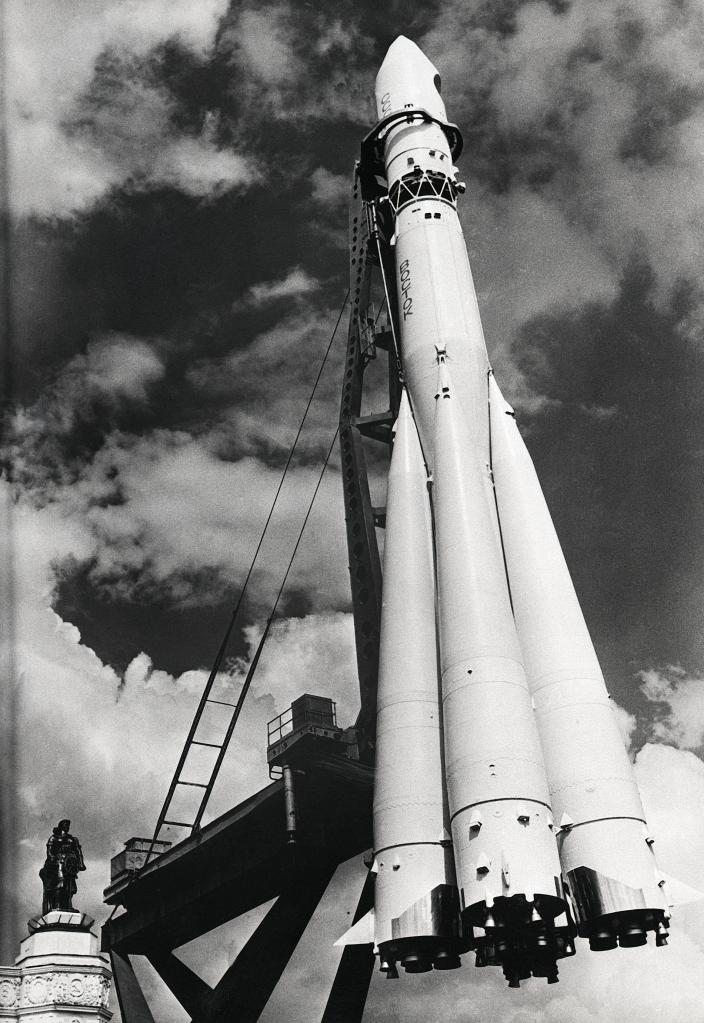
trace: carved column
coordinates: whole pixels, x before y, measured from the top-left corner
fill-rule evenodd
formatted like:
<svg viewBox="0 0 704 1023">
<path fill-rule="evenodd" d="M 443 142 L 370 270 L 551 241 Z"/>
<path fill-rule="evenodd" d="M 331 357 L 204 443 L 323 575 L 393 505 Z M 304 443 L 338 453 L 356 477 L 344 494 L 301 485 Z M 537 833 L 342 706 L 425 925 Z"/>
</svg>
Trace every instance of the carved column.
<svg viewBox="0 0 704 1023">
<path fill-rule="evenodd" d="M 108 1008 L 111 974 L 106 957 L 99 952 L 97 938 L 91 929 L 94 923 L 93 919 L 79 912 L 53 911 L 29 921 L 29 935 L 21 942 L 19 955 L 14 967 L 0 967 L 0 1021 L 11 1020 L 27 1023 L 108 1023 L 112 1016 Z"/>
</svg>

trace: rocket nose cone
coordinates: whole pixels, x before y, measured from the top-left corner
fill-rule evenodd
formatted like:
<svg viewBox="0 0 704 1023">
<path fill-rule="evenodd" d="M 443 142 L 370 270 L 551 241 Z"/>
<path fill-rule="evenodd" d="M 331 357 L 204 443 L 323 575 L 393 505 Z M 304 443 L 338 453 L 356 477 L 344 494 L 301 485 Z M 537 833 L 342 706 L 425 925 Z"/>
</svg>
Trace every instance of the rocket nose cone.
<svg viewBox="0 0 704 1023">
<path fill-rule="evenodd" d="M 440 95 L 440 77 L 438 71 L 417 45 L 404 36 L 399 36 L 389 48 L 376 78 L 375 93 L 379 119 L 407 107 L 422 107 L 438 119 L 446 121 L 447 117 L 444 104 Z"/>
</svg>

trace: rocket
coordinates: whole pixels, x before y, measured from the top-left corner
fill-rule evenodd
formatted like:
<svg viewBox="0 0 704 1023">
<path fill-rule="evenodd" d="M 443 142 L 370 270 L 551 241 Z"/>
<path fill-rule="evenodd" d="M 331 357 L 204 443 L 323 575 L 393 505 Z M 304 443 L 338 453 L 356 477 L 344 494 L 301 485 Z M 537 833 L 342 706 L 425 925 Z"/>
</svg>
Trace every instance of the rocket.
<svg viewBox="0 0 704 1023">
<path fill-rule="evenodd" d="M 407 397 L 403 392 L 396 426 L 387 495 L 387 537 L 384 554 L 384 577 L 377 704 L 376 779 L 373 811 L 375 847 L 375 938 L 387 974 L 393 974 L 398 960 L 409 973 L 460 966 L 458 953 L 468 948 L 461 940 L 458 898 L 443 774 L 443 747 L 436 632 L 435 595 L 431 516 L 426 469 Z"/>
<path fill-rule="evenodd" d="M 388 481 L 378 699 L 374 831 L 375 910 L 340 941 L 373 940 L 386 976 L 396 977 L 398 962 L 410 973 L 458 965 L 459 955 L 473 948 L 477 966 L 498 965 L 513 988 L 531 975 L 557 981 L 557 960 L 575 953 L 575 937 L 587 938 L 593 951 L 644 944 L 652 931 L 659 946 L 667 942 L 668 881 L 658 869 L 641 801 L 587 627 L 531 460 L 491 369 L 456 202 L 464 189 L 454 162 L 461 149 L 461 135 L 447 119 L 438 71 L 413 42 L 401 36 L 391 45 L 376 79 L 377 126 L 362 146 L 368 180 L 376 182 L 368 204 L 384 231 L 388 263 L 395 267 L 392 326 L 404 385 Z"/>
</svg>

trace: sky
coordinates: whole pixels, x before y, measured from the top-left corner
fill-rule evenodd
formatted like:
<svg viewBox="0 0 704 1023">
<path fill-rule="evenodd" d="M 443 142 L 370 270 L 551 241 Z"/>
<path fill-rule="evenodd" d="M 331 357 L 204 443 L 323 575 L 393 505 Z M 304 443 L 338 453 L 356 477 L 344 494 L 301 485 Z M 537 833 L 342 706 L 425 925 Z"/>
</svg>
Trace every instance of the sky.
<svg viewBox="0 0 704 1023">
<path fill-rule="evenodd" d="M 18 911 L 23 921 L 38 910 L 45 840 L 59 817 L 70 817 L 87 855 L 77 903 L 100 920 L 110 858 L 131 835 L 150 835 L 203 685 L 254 550 L 347 286 L 347 203 L 358 144 L 374 123 L 373 81 L 386 49 L 399 32 L 416 41 L 440 70 L 448 114 L 464 131 L 462 219 L 493 367 L 533 456 L 629 746 L 663 870 L 704 889 L 704 632 L 704 400 L 704 9 L 694 0 L 445 0 L 323 3 L 318 0 L 5 0 L 6 114 L 12 235 L 10 286 L 13 329 L 12 401 L 0 440 L 2 497 L 13 518 L 2 538 L 4 564 L 14 564 L 14 595 L 4 591 L 2 643 L 11 643 L 19 679 Z M 557 988 L 534 981 L 510 992 L 495 971 L 462 971 L 372 984 L 364 1021 L 442 1018 L 513 1023 L 570 1019 L 578 1023 L 624 1023 L 655 1014 L 664 1023 L 698 1018 L 704 999 L 704 910 L 694 905 L 675 914 L 670 948 L 580 954 L 563 965 Z M 214 816 L 266 783 L 266 722 L 310 687 L 337 700 L 341 724 L 354 721 L 357 696 L 338 454 L 334 454 L 210 810 Z M 337 423 L 345 329 L 335 342 L 265 545 L 220 685 L 234 694 L 246 669 Z M 305 940 L 265 1018 L 270 1023 L 308 1019 L 313 1000 L 324 1001 L 340 907 L 355 903 L 361 866 L 342 869 L 311 938 Z M 222 973 L 244 935 L 241 929 L 182 953 L 200 970 Z M 145 971 L 158 1023 L 187 1018 Z M 375 478 L 375 503 L 383 503 L 383 481 Z"/>
</svg>

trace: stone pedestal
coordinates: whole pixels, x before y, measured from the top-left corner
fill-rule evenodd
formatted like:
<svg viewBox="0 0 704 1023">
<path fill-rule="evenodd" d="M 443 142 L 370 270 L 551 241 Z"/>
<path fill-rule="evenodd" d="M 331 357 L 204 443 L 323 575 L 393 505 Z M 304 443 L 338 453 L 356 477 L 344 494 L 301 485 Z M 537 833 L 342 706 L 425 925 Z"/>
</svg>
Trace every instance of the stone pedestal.
<svg viewBox="0 0 704 1023">
<path fill-rule="evenodd" d="M 106 957 L 99 952 L 97 937 L 91 929 L 94 923 L 93 919 L 78 912 L 53 911 L 29 921 L 29 935 L 21 942 L 19 955 L 14 967 L 0 967 L 0 1021 L 11 1020 L 23 1023 L 108 1023 L 112 1016 L 108 1008 L 111 974 Z"/>
</svg>

